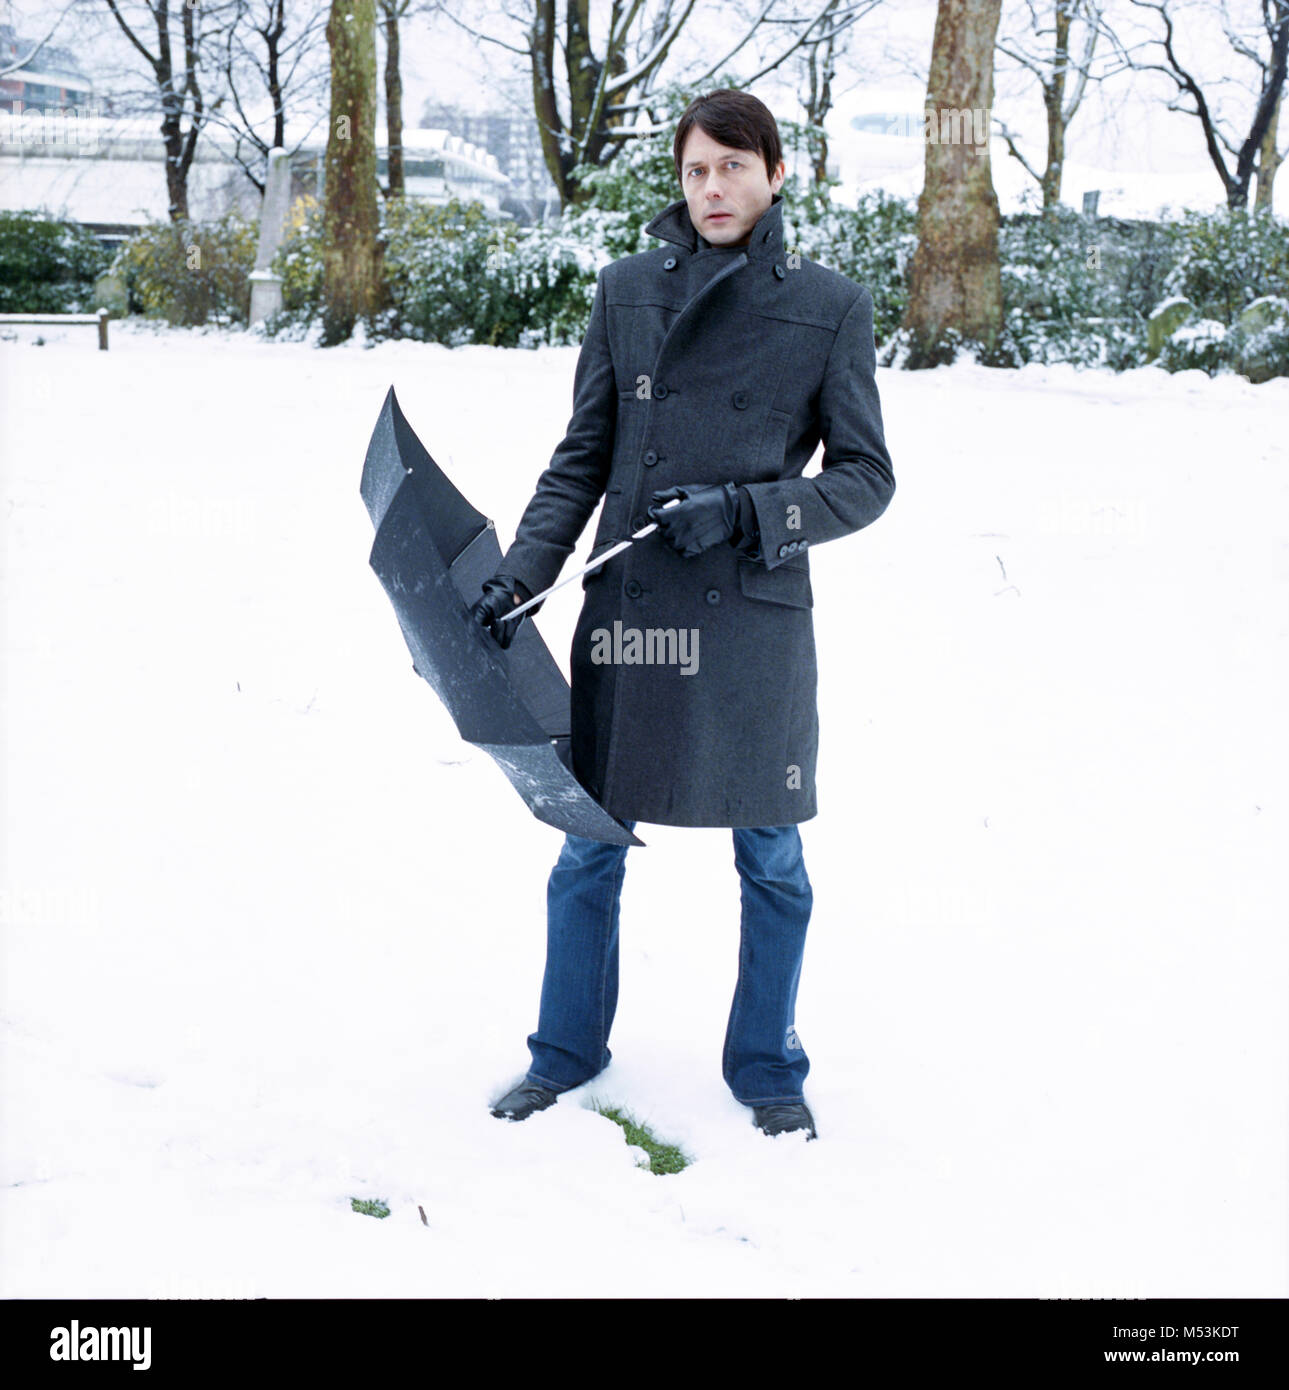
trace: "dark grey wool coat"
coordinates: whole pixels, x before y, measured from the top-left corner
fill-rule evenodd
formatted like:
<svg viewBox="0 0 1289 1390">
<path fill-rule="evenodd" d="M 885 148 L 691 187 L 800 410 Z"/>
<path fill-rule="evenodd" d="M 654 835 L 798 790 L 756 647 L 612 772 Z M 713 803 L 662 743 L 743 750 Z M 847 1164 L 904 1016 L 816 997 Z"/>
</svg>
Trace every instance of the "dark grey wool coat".
<svg viewBox="0 0 1289 1390">
<path fill-rule="evenodd" d="M 584 600 L 570 655 L 573 770 L 612 815 L 648 823 L 712 827 L 783 826 L 817 814 L 815 779 L 817 750 L 816 667 L 808 547 L 846 536 L 880 517 L 895 491 L 877 391 L 871 295 L 850 279 L 784 249 L 781 196 L 777 194 L 743 248 L 710 248 L 696 234 L 683 199 L 668 206 L 645 229 L 667 244 L 602 268 L 575 375 L 573 416 L 520 521 L 501 568 L 536 593 L 553 583 L 603 496 L 593 555 L 648 523 L 650 494 L 674 485 L 737 483 L 754 509 L 761 547 L 723 543 L 685 559 L 655 531 L 583 578 Z M 826 448 L 818 475 L 800 477 L 821 440 Z"/>
</svg>

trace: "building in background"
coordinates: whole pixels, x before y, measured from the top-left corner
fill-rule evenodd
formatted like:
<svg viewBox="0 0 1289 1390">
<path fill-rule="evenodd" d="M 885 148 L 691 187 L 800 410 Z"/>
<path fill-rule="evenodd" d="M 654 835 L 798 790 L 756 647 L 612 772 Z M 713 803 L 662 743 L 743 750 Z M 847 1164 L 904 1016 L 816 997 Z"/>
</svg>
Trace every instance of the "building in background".
<svg viewBox="0 0 1289 1390">
<path fill-rule="evenodd" d="M 93 101 L 93 85 L 91 79 L 81 71 L 72 53 L 45 43 L 28 63 L 0 79 L 0 105 L 8 112 L 34 107 L 43 111 L 88 107 Z M 11 25 L 0 23 L 0 70 L 5 69 L 37 47 L 38 40 L 18 35 Z"/>
<path fill-rule="evenodd" d="M 558 215 L 559 203 L 557 192 L 544 163 L 537 126 L 531 112 L 494 111 L 474 113 L 443 103 L 427 102 L 421 111 L 420 126 L 443 129 L 489 151 L 509 180 L 508 196 L 502 201 L 501 208 L 523 226 Z"/>
<path fill-rule="evenodd" d="M 146 223 L 164 220 L 169 216 L 163 146 L 156 118 L 116 118 L 34 107 L 14 113 L 0 108 L 0 211 L 41 210 L 86 225 L 105 242 L 119 241 Z M 440 205 L 454 198 L 479 201 L 490 216 L 501 217 L 509 183 L 494 157 L 446 130 L 407 130 L 404 139 L 407 196 Z M 197 220 L 213 219 L 235 209 L 252 218 L 258 214 L 260 194 L 232 160 L 217 128 L 209 127 L 199 141 L 188 181 L 190 215 Z M 325 130 L 301 145 L 292 158 L 292 195 L 321 196 L 326 143 Z M 381 178 L 388 174 L 384 142 L 377 145 Z"/>
</svg>

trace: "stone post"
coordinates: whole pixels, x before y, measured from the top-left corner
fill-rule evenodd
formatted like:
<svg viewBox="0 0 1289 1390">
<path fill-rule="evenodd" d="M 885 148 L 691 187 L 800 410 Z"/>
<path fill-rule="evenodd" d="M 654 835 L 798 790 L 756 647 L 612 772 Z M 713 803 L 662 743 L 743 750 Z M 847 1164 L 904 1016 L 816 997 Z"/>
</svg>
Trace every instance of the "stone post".
<svg viewBox="0 0 1289 1390">
<path fill-rule="evenodd" d="M 277 312 L 282 308 L 282 279 L 270 270 L 275 254 L 283 238 L 290 207 L 291 169 L 290 154 L 278 146 L 270 151 L 266 185 L 259 221 L 259 235 L 255 268 L 251 275 L 250 323 L 254 326 Z"/>
</svg>

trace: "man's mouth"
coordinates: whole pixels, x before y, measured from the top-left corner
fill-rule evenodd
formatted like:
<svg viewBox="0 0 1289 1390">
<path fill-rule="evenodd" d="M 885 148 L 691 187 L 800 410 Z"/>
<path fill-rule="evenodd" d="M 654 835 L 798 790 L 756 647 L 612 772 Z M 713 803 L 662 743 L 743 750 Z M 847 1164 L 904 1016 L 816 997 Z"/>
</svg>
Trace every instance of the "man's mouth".
<svg viewBox="0 0 1289 1390">
<path fill-rule="evenodd" d="M 732 215 L 727 212 L 708 213 L 707 220 L 711 221 L 725 219 L 727 219 Z"/>
</svg>

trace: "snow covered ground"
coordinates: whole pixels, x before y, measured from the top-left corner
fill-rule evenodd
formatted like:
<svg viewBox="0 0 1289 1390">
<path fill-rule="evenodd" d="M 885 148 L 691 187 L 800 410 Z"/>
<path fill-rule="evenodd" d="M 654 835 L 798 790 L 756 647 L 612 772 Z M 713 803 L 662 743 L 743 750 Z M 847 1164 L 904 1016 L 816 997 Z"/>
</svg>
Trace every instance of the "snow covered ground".
<svg viewBox="0 0 1289 1390">
<path fill-rule="evenodd" d="M 426 444 L 507 540 L 568 418 L 575 348 L 529 353 L 402 344 L 336 350 L 116 327 L 106 356 L 84 328 L 0 345 L 4 513 L 2 1294 L 6 1296 L 1189 1296 L 1289 1294 L 1286 1248 L 1289 751 L 1289 382 L 959 367 L 879 377 L 898 490 L 887 514 L 866 531 L 812 552 L 821 681 L 820 816 L 801 827 L 816 900 L 797 1013 L 820 1140 L 760 1135 L 721 1081 L 720 1050 L 737 967 L 738 893 L 729 832 L 645 826 L 626 866 L 620 1008 L 607 1072 L 523 1125 L 498 1122 L 486 1107 L 524 1073 L 543 965 L 545 879 L 561 836 L 534 821 L 487 756 L 463 743 L 412 666 L 390 605 L 367 564 L 372 532 L 357 489 L 365 443 L 390 383 Z M 628 1108 L 696 1160 L 678 1177 L 638 1171 L 618 1127 L 586 1108 L 592 1096 Z M 581 589 L 570 584 L 536 620 L 564 669 Z M 478 848 L 485 814 L 509 826 L 510 858 L 500 867 Z M 385 1199 L 388 1220 L 352 1213 L 351 1197 Z M 697 896 L 692 913 L 673 909 L 678 884 Z"/>
</svg>

